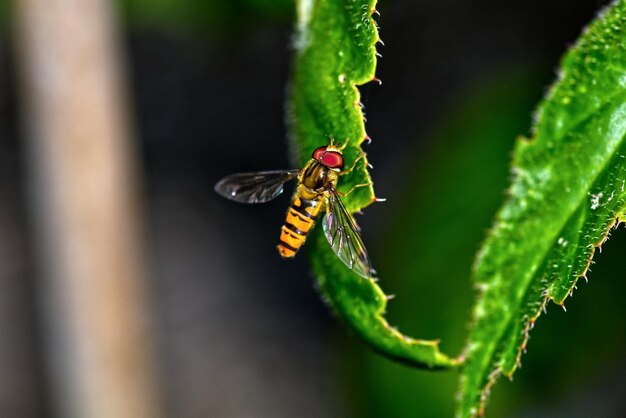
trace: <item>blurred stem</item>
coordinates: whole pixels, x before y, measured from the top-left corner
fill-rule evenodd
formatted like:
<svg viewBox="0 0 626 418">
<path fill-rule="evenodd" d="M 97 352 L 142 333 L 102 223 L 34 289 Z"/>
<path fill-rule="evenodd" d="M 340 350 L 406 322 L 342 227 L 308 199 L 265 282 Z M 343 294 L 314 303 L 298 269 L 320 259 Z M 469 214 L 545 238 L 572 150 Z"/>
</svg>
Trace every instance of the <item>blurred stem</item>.
<svg viewBox="0 0 626 418">
<path fill-rule="evenodd" d="M 146 309 L 145 279 L 136 195 L 136 157 L 129 125 L 112 4 L 109 0 L 22 0 L 15 3 L 17 31 L 16 40 L 20 55 L 22 84 L 23 124 L 28 140 L 27 168 L 30 179 L 36 237 L 41 263 L 39 291 L 46 310 L 43 319 L 48 346 L 51 383 L 55 404 L 61 409 L 54 415 L 65 417 L 139 418 L 160 416 L 156 388 L 152 346 L 145 320 L 148 316 Z"/>
</svg>

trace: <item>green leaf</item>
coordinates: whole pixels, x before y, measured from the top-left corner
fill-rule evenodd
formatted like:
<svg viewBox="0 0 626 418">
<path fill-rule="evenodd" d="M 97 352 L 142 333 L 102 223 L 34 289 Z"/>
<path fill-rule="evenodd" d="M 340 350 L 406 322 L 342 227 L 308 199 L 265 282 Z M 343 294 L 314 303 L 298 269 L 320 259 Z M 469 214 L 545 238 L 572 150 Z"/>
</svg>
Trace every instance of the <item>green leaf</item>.
<svg viewBox="0 0 626 418">
<path fill-rule="evenodd" d="M 363 152 L 360 146 L 366 137 L 359 93 L 357 86 L 373 80 L 376 66 L 376 43 L 379 39 L 376 25 L 372 17 L 375 5 L 375 0 L 299 0 L 298 5 L 298 32 L 295 40 L 297 51 L 291 88 L 292 150 L 295 162 L 301 167 L 309 160 L 314 149 L 327 144 L 332 140 L 347 145 L 344 154 L 348 168 Z M 416 340 L 401 334 L 387 323 L 383 316 L 387 298 L 374 281 L 361 278 L 346 267 L 332 251 L 318 227 L 309 239 L 308 246 L 319 289 L 329 304 L 344 323 L 373 348 L 386 356 L 418 367 L 441 368 L 455 365 L 456 361 L 440 353 L 437 341 Z M 346 191 L 358 184 L 370 183 L 370 187 L 361 187 L 343 200 L 349 210 L 354 213 L 376 200 L 366 165 L 367 161 L 363 158 L 352 173 L 341 177 L 339 184 L 340 190 Z"/>
<path fill-rule="evenodd" d="M 466 349 L 466 362 L 461 381 L 461 394 L 458 415 L 464 417 L 481 416 L 491 387 L 499 375 L 512 376 L 526 347 L 529 332 L 549 300 L 561 305 L 576 287 L 578 279 L 585 276 L 595 251 L 607 238 L 611 229 L 626 213 L 626 75 L 626 2 L 618 1 L 601 15 L 583 34 L 562 61 L 559 79 L 539 106 L 532 140 L 522 138 L 517 143 L 513 164 L 514 179 L 506 202 L 497 215 L 495 224 L 478 255 L 475 266 L 475 286 L 479 294 L 474 310 L 474 319 Z"/>
<path fill-rule="evenodd" d="M 369 82 L 374 78 L 376 59 L 375 45 L 379 38 L 375 23 L 371 17 L 375 0 L 299 0 L 298 5 L 298 22 L 296 42 L 297 54 L 293 76 L 292 108 L 294 139 L 291 143 L 291 150 L 298 165 L 302 166 L 310 160 L 312 151 L 317 147 L 328 144 L 331 138 L 342 144 L 349 143 L 343 153 L 348 168 L 354 160 L 363 153 L 360 147 L 366 136 L 360 102 L 360 95 L 356 86 Z M 360 210 L 375 200 L 373 187 L 364 187 L 355 190 L 344 202 L 350 211 Z M 372 183 L 366 168 L 365 158 L 350 175 L 342 177 L 339 185 L 340 189 L 348 191 L 355 184 Z"/>
</svg>

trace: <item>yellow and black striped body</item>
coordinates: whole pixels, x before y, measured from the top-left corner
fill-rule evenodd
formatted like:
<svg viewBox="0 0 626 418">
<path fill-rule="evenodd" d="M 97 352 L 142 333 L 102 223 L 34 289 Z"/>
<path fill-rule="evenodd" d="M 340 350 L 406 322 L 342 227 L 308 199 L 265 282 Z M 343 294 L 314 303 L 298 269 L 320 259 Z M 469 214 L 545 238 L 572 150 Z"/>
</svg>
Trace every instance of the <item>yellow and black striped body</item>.
<svg viewBox="0 0 626 418">
<path fill-rule="evenodd" d="M 284 258 L 289 258 L 293 257 L 304 243 L 308 234 L 313 227 L 321 209 L 323 204 L 323 196 L 319 195 L 311 199 L 306 199 L 302 197 L 300 188 L 304 186 L 299 186 L 295 194 L 287 213 L 285 222 L 281 229 L 280 240 L 278 246 L 279 254 Z"/>
<path fill-rule="evenodd" d="M 285 222 L 281 229 L 280 241 L 277 247 L 279 254 L 284 258 L 292 258 L 304 243 L 308 234 L 313 227 L 318 216 L 325 202 L 326 194 L 330 187 L 335 187 L 337 180 L 337 173 L 321 164 L 315 160 L 311 160 L 302 171 L 297 188 L 287 213 Z"/>
</svg>

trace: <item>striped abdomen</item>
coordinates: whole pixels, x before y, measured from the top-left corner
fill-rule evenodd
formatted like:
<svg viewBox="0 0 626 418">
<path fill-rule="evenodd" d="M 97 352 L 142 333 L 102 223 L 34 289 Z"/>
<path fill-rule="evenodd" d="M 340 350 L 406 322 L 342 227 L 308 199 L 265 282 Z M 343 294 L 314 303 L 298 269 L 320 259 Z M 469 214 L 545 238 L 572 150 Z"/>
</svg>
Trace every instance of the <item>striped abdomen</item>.
<svg viewBox="0 0 626 418">
<path fill-rule="evenodd" d="M 277 247 L 279 254 L 284 258 L 289 258 L 294 257 L 297 252 L 304 243 L 309 232 L 313 227 L 322 206 L 323 200 L 322 194 L 310 199 L 306 199 L 301 196 L 300 190 L 297 190 L 290 207 L 287 212 L 286 219 L 284 224 L 281 229 L 280 241 Z"/>
</svg>

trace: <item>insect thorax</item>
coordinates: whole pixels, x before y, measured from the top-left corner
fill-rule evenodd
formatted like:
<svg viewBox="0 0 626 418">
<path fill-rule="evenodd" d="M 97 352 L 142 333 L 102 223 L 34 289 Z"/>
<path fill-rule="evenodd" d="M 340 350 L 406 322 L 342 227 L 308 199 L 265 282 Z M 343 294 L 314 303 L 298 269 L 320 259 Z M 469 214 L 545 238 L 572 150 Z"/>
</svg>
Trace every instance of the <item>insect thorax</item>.
<svg viewBox="0 0 626 418">
<path fill-rule="evenodd" d="M 336 184 L 338 175 L 335 171 L 325 166 L 314 160 L 311 160 L 305 167 L 303 170 L 301 180 L 302 185 L 314 192 L 321 192 L 335 186 Z"/>
</svg>

